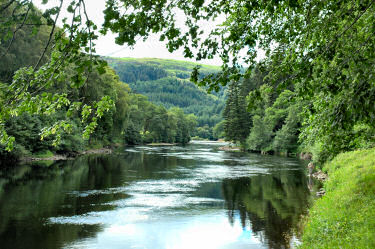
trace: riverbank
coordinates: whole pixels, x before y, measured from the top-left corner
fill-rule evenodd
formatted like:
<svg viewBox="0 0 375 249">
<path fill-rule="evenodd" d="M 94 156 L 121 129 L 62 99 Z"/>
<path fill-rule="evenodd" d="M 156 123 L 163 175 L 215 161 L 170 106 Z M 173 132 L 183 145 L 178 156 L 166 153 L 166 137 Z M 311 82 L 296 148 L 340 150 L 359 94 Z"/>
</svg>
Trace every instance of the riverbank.
<svg viewBox="0 0 375 249">
<path fill-rule="evenodd" d="M 112 147 L 117 148 L 115 147 L 126 146 L 125 144 L 113 144 L 109 146 L 112 148 L 107 148 L 89 149 L 84 151 L 76 152 L 69 152 L 65 154 L 54 154 L 50 151 L 38 154 L 28 156 L 24 156 L 20 158 L 21 163 L 22 162 L 41 161 L 50 161 L 69 160 L 82 155 L 95 154 L 111 154 L 113 151 Z M 150 143 L 144 145 L 151 146 L 172 146 L 179 145 L 176 143 Z"/>
<path fill-rule="evenodd" d="M 34 155 L 25 157 L 23 157 L 19 160 L 22 162 L 41 161 L 51 161 L 68 160 L 72 159 L 78 156 L 92 154 L 111 154 L 113 150 L 109 148 L 100 148 L 98 149 L 91 149 L 80 152 L 69 153 L 67 154 L 54 154 L 43 156 Z"/>
<path fill-rule="evenodd" d="M 145 145 L 149 146 L 174 146 L 179 144 L 176 143 L 149 143 Z"/>
<path fill-rule="evenodd" d="M 324 184 L 324 188 L 326 193 L 322 198 L 317 200 L 311 209 L 304 228 L 301 248 L 375 248 L 375 149 L 370 149 L 345 153 L 339 155 L 332 161 L 326 164 L 323 169 L 328 173 L 329 178 Z"/>
</svg>

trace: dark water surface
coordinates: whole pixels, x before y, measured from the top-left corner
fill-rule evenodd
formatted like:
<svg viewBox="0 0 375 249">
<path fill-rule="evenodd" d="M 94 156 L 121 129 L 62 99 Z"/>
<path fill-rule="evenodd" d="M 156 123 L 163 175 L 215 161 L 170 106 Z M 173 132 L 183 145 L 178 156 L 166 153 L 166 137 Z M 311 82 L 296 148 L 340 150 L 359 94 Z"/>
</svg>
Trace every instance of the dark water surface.
<svg viewBox="0 0 375 249">
<path fill-rule="evenodd" d="M 218 145 L 196 143 L 185 147 L 135 147 L 123 149 L 119 154 L 81 157 L 71 161 L 57 162 L 49 166 L 43 165 L 23 165 L 0 171 L 0 248 L 143 248 L 158 249 L 261 248 L 288 248 L 299 241 L 296 237 L 299 218 L 305 213 L 310 197 L 305 169 L 301 161 L 294 159 L 245 153 L 223 152 L 217 150 Z"/>
</svg>

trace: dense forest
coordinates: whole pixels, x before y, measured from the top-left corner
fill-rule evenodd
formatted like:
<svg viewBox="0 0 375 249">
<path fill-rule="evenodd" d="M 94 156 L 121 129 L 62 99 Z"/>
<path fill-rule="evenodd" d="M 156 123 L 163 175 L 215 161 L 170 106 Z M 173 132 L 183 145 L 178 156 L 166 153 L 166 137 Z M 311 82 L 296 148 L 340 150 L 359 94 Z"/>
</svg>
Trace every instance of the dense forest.
<svg viewBox="0 0 375 249">
<path fill-rule="evenodd" d="M 108 66 L 102 68 L 96 67 L 92 70 L 86 72 L 84 83 L 78 87 L 70 80 L 77 65 L 70 63 L 65 69 L 63 77 L 53 84 L 44 87 L 30 86 L 30 93 L 25 94 L 29 101 L 24 107 L 16 103 L 21 108 L 16 112 L 10 112 L 1 117 L 3 132 L 12 143 L 12 148 L 7 150 L 5 145 L 0 146 L 0 157 L 15 158 L 32 155 L 45 156 L 52 152 L 57 153 L 70 154 L 82 151 L 89 148 L 99 148 L 113 144 L 138 144 L 159 142 L 187 144 L 195 130 L 197 123 L 197 118 L 192 114 L 188 115 L 180 108 L 151 103 L 146 96 L 136 93 L 125 83 L 121 81 L 115 71 Z M 34 64 L 38 68 L 44 68 L 43 64 L 52 57 L 50 49 L 44 50 L 44 45 L 49 38 L 51 28 L 44 26 L 37 30 L 25 24 L 17 32 L 17 39 L 10 39 L 6 37 L 0 37 L 0 85 L 2 89 L 0 97 L 0 108 L 5 112 L 8 104 L 18 100 L 12 98 L 17 73 L 31 70 L 29 66 Z M 10 7 L 2 11 L 2 18 L 10 18 L 18 11 L 16 7 Z M 41 13 L 33 7 L 30 11 L 30 18 L 41 18 Z M 37 94 L 47 102 L 41 105 L 35 97 Z M 47 20 L 39 19 L 42 23 Z M 59 134 L 58 130 L 64 131 Z"/>
<path fill-rule="evenodd" d="M 375 144 L 375 130 L 371 123 L 362 121 L 354 122 L 351 127 L 347 126 L 340 127 L 336 120 L 332 125 L 338 129 L 328 133 L 324 130 L 317 133 L 321 128 L 317 122 L 321 122 L 329 115 L 328 111 L 339 111 L 335 109 L 321 109 L 323 105 L 331 105 L 333 102 L 324 102 L 324 98 L 315 96 L 301 96 L 295 86 L 282 87 L 283 80 L 271 81 L 270 76 L 274 66 L 269 61 L 265 60 L 258 63 L 250 76 L 240 81 L 229 84 L 228 96 L 223 114 L 224 116 L 223 128 L 226 140 L 237 142 L 245 150 L 255 151 L 270 154 L 277 153 L 286 155 L 311 154 L 316 162 L 321 164 L 343 151 L 349 151 L 364 148 L 372 148 Z M 330 118 L 338 118 L 334 116 Z"/>
<path fill-rule="evenodd" d="M 229 85 L 228 96 L 224 112 L 225 120 L 223 124 L 226 138 L 231 141 L 237 142 L 245 149 L 267 153 L 272 153 L 276 152 L 288 154 L 292 153 L 303 152 L 303 145 L 300 143 L 299 138 L 302 126 L 302 119 L 304 102 L 294 100 L 295 94 L 292 89 L 286 89 L 279 92 L 273 91 L 270 83 L 265 78 L 266 73 L 264 69 L 257 68 L 251 76 L 238 83 L 233 83 Z M 249 101 L 253 101 L 250 105 Z"/>
<path fill-rule="evenodd" d="M 180 107 L 184 113 L 196 115 L 199 127 L 194 134 L 201 137 L 214 138 L 225 136 L 227 140 L 240 143 L 244 149 L 269 153 L 273 152 L 290 153 L 307 152 L 313 154 L 314 161 L 323 163 L 341 152 L 374 146 L 375 127 L 373 72 L 374 43 L 373 28 L 373 1 L 341 1 L 323 5 L 318 1 L 301 2 L 295 1 L 236 1 L 233 6 L 225 1 L 217 3 L 201 1 L 193 1 L 183 5 L 154 1 L 148 5 L 141 1 L 127 2 L 120 6 L 118 2 L 109 0 L 104 11 L 105 18 L 100 28 L 85 13 L 85 0 L 72 1 L 67 9 L 75 18 L 62 18 L 62 26 L 58 26 L 56 22 L 63 7 L 62 1 L 56 6 L 43 12 L 37 10 L 31 1 L 2 1 L 1 8 L 1 94 L 0 126 L 1 142 L 6 150 L 11 151 L 15 141 L 22 141 L 21 135 L 17 135 L 17 122 L 24 122 L 23 115 L 30 116 L 30 125 L 36 117 L 35 134 L 41 138 L 38 143 L 58 144 L 74 134 L 80 134 L 93 143 L 98 140 L 112 140 L 114 134 L 131 134 L 135 128 L 143 139 L 135 138 L 133 142 L 143 141 L 186 141 L 182 131 L 160 134 L 149 129 L 147 114 L 141 121 L 131 121 L 131 112 L 125 111 L 128 115 L 124 122 L 113 121 L 119 108 L 118 97 L 122 94 L 139 108 L 151 109 L 163 115 L 159 105 L 176 112 L 175 107 Z M 106 58 L 119 76 L 119 80 L 102 59 L 95 55 L 94 40 L 110 31 L 116 34 L 116 44 L 133 46 L 140 37 L 146 39 L 152 33 L 158 33 L 170 52 L 182 49 L 185 57 L 199 60 L 219 57 L 223 63 L 220 68 L 169 60 L 139 60 Z M 203 21 L 215 21 L 219 15 L 228 15 L 227 20 L 215 28 L 199 23 Z M 110 85 L 123 80 L 134 90 L 128 89 L 126 94 Z M 186 21 L 181 29 L 174 17 L 177 9 L 185 13 Z M 146 108 L 136 96 L 140 93 L 147 95 L 153 104 L 151 108 Z M 122 8 L 133 9 L 128 13 L 121 13 Z M 218 93 L 210 95 L 204 94 L 205 90 Z M 257 57 L 259 50 L 264 54 L 263 58 Z M 225 108 L 222 99 L 227 96 Z M 227 92 L 223 91 L 223 87 L 228 87 Z M 203 88 L 197 88 L 191 82 Z"/>
<path fill-rule="evenodd" d="M 146 58 L 141 59 L 129 58 L 105 58 L 114 69 L 122 81 L 128 84 L 137 93 L 146 95 L 151 102 L 158 105 L 162 105 L 168 109 L 174 107 L 182 108 L 186 114 L 193 114 L 197 117 L 198 127 L 194 134 L 197 137 L 208 139 L 216 139 L 223 136 L 213 130 L 218 123 L 222 121 L 222 114 L 225 102 L 225 88 L 220 89 L 220 91 L 207 94 L 206 88 L 200 88 L 190 81 L 190 76 L 193 68 L 200 64 L 190 62 L 173 60 Z M 200 65 L 202 76 L 212 73 L 218 73 L 219 67 L 204 65 Z"/>
</svg>

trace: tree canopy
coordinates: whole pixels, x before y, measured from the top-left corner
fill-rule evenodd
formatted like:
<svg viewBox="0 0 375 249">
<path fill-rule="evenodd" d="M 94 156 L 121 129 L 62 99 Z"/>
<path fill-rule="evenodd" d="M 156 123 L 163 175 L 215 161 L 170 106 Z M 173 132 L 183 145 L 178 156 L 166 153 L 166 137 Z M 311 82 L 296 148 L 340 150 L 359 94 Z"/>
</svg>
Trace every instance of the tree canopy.
<svg viewBox="0 0 375 249">
<path fill-rule="evenodd" d="M 222 72 L 199 79 L 197 70 L 192 75 L 192 79 L 201 84 L 207 84 L 212 90 L 231 81 L 238 82 L 241 77 L 249 77 L 256 64 L 256 55 L 259 50 L 264 50 L 266 58 L 262 62 L 269 70 L 267 76 L 272 86 L 280 90 L 293 86 L 296 97 L 303 101 L 308 101 L 309 105 L 304 107 L 304 128 L 301 136 L 305 143 L 320 143 L 333 154 L 352 148 L 349 144 L 359 126 L 368 126 L 370 130 L 374 128 L 375 109 L 372 104 L 375 99 L 375 93 L 373 69 L 375 37 L 374 14 L 375 10 L 374 1 L 355 0 L 327 1 L 318 0 L 304 1 L 292 0 L 278 1 L 239 0 L 235 1 L 153 1 L 109 1 L 105 13 L 104 31 L 110 30 L 118 34 L 116 41 L 120 44 L 133 44 L 138 36 L 146 37 L 151 33 L 160 33 L 160 40 L 167 40 L 167 46 L 171 52 L 183 46 L 187 58 L 204 59 L 219 55 L 223 62 Z M 213 21 L 222 16 L 226 18 L 220 25 L 207 31 L 206 26 L 199 24 Z M 184 13 L 184 27 L 177 21 L 175 13 Z M 250 96 L 250 105 L 259 95 L 256 89 Z M 128 11 L 122 13 L 124 7 Z"/>
<path fill-rule="evenodd" d="M 0 38 L 0 80 L 5 83 L 0 83 L 0 156 L 4 155 L 4 149 L 13 153 L 25 154 L 49 150 L 64 152 L 83 150 L 87 143 L 94 147 L 96 142 L 106 146 L 109 142 L 124 142 L 130 144 L 153 142 L 187 143 L 196 125 L 195 115 L 186 115 L 179 109 L 168 110 L 150 103 L 145 96 L 133 93 L 127 84 L 122 82 L 112 69 L 108 67 L 106 62 L 97 56 L 93 55 L 94 49 L 92 41 L 95 37 L 93 31 L 97 28 L 87 17 L 84 1 L 72 2 L 67 9 L 73 16 L 71 24 L 67 25 L 68 20 L 63 20 L 64 27 L 56 27 L 56 21 L 61 11 L 62 4 L 43 13 L 34 7 L 31 1 L 1 1 L 0 9 L 1 15 L 0 27 L 2 32 Z"/>
</svg>

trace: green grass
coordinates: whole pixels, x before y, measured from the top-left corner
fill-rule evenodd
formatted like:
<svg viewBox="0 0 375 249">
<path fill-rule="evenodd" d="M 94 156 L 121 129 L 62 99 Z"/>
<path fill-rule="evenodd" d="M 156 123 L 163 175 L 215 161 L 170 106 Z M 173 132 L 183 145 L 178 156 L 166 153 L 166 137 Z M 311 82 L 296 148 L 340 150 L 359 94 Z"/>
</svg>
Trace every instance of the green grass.
<svg viewBox="0 0 375 249">
<path fill-rule="evenodd" d="M 33 155 L 34 157 L 39 158 L 49 158 L 54 156 L 53 152 L 52 152 L 48 150 L 44 151 L 41 151 L 34 154 Z"/>
<path fill-rule="evenodd" d="M 370 149 L 345 153 L 338 155 L 335 159 L 324 166 L 324 170 L 328 172 L 329 176 L 329 180 L 324 184 L 326 195 L 317 201 L 312 208 L 303 232 L 302 245 L 298 248 L 326 248 L 330 249 L 337 248 L 375 248 L 375 149 Z"/>
<path fill-rule="evenodd" d="M 96 140 L 92 140 L 90 144 L 87 147 L 87 149 L 100 149 L 104 147 L 106 143 L 102 141 Z"/>
</svg>

